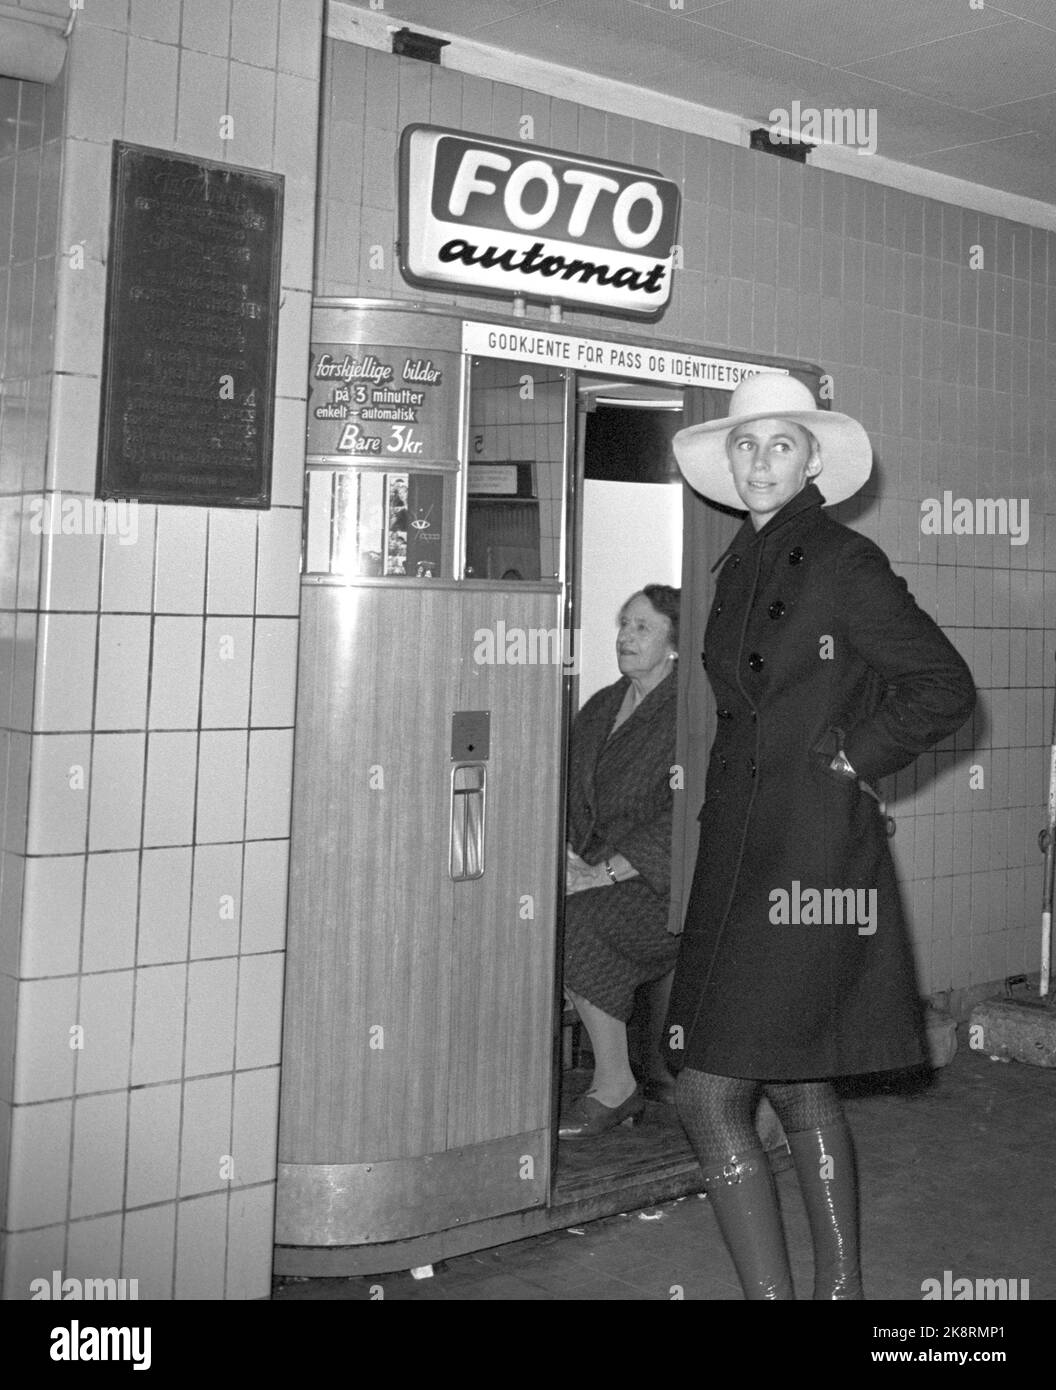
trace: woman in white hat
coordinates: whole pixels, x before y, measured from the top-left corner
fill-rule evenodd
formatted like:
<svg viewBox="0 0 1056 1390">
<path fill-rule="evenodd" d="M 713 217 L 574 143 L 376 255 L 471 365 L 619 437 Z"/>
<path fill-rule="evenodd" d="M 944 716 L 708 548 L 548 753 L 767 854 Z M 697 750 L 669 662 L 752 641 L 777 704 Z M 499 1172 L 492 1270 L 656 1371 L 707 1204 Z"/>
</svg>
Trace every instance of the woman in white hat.
<svg viewBox="0 0 1056 1390">
<path fill-rule="evenodd" d="M 674 439 L 675 454 L 688 483 L 708 499 L 749 513 L 725 555 L 705 636 L 704 659 L 716 700 L 717 732 L 710 756 L 698 859 L 671 999 L 668 1032 L 679 1113 L 703 1169 L 705 1187 L 748 1299 L 792 1299 L 794 1294 L 772 1178 L 751 1119 L 764 1090 L 785 1126 L 815 1241 L 815 1299 L 861 1299 L 854 1151 L 832 1080 L 837 1077 L 918 1066 L 927 1060 L 919 994 L 875 780 L 903 768 L 970 718 L 975 698 L 971 673 L 940 629 L 916 604 L 878 546 L 822 511 L 856 492 L 870 475 L 871 447 L 863 426 L 846 415 L 819 410 L 808 387 L 789 375 L 765 371 L 742 382 L 732 394 L 729 416 L 682 430 Z"/>
</svg>

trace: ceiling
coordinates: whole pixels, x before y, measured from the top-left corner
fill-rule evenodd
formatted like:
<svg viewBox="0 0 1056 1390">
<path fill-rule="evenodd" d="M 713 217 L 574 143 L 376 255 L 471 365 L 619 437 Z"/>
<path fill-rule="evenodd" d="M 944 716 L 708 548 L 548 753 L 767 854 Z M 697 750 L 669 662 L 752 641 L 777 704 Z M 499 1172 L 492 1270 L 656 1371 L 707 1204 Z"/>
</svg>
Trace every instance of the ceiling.
<svg viewBox="0 0 1056 1390">
<path fill-rule="evenodd" d="M 875 135 L 876 154 L 1056 206 L 1056 0 L 981 0 L 935 0 L 385 0 L 386 17 L 637 86 L 770 125 L 769 113 L 777 108 L 860 109 Z"/>
</svg>

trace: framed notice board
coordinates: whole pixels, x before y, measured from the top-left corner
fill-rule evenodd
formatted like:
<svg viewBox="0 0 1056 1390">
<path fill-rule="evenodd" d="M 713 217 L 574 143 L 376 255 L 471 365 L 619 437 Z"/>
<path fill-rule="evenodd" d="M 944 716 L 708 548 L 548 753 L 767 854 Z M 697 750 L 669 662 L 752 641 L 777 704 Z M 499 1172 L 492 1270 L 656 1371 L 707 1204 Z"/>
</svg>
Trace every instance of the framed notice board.
<svg viewBox="0 0 1056 1390">
<path fill-rule="evenodd" d="M 114 141 L 97 494 L 102 498 L 133 498 L 150 503 L 265 508 L 270 505 L 272 436 L 281 253 L 283 176 Z"/>
</svg>

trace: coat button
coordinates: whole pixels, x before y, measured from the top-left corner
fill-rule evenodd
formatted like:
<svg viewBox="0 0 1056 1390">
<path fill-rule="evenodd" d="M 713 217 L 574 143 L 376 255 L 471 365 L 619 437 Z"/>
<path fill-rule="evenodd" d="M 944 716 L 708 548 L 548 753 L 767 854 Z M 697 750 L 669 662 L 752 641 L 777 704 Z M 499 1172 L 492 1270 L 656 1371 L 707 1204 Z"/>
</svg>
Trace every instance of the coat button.
<svg viewBox="0 0 1056 1390">
<path fill-rule="evenodd" d="M 707 661 L 706 656 L 704 652 L 701 652 L 701 659 L 703 670 L 707 670 Z"/>
<path fill-rule="evenodd" d="M 781 600 L 776 600 L 769 605 L 768 613 L 771 619 L 779 619 L 785 614 L 785 605 Z"/>
<path fill-rule="evenodd" d="M 715 605 L 714 612 L 716 616 L 720 615 L 722 613 L 724 605 L 722 601 L 718 601 Z"/>
<path fill-rule="evenodd" d="M 748 656 L 748 665 L 753 672 L 757 672 L 764 668 L 764 658 L 758 653 L 754 652 Z"/>
<path fill-rule="evenodd" d="M 758 717 L 756 710 L 752 710 L 750 714 L 750 719 L 753 724 L 757 723 Z"/>
<path fill-rule="evenodd" d="M 720 756 L 719 763 L 721 770 L 726 771 L 727 769 L 727 760 L 725 756 Z"/>
<path fill-rule="evenodd" d="M 741 563 L 741 558 L 738 554 L 731 557 L 730 562 L 731 566 L 736 567 Z"/>
<path fill-rule="evenodd" d="M 749 759 L 748 764 L 749 775 L 753 778 L 755 777 L 757 771 L 755 759 Z"/>
<path fill-rule="evenodd" d="M 796 546 L 789 552 L 788 561 L 790 565 L 797 565 L 801 563 L 804 557 L 804 553 L 801 547 Z"/>
<path fill-rule="evenodd" d="M 719 719 L 728 720 L 732 718 L 732 711 L 727 707 L 724 706 L 717 709 L 717 716 Z"/>
</svg>

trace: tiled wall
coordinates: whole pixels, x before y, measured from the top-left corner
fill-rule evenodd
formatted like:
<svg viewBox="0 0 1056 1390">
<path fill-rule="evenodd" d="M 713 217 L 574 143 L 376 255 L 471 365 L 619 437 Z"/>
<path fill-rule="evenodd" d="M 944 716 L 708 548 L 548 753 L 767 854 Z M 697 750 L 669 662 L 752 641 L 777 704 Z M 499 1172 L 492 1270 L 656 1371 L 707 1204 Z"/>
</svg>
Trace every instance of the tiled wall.
<svg viewBox="0 0 1056 1390">
<path fill-rule="evenodd" d="M 19 535 L 24 496 L 43 489 L 52 359 L 63 99 L 62 89 L 0 78 L 0 799 L 0 1121 L 0 1211 L 6 1203 L 13 1089 L 15 1033 L 18 996 L 20 905 L 24 875 L 32 709 L 37 643 L 37 579 L 34 537 Z M 20 541 L 28 551 L 20 566 Z"/>
<path fill-rule="evenodd" d="M 17 991 L 17 1033 L 2 1099 L 12 1103 L 10 1185 L 5 1212 L 4 1297 L 26 1298 L 30 1279 L 58 1268 L 70 1276 L 138 1278 L 140 1298 L 267 1297 L 270 1277 L 299 581 L 300 522 L 315 196 L 315 157 L 323 0 L 87 0 L 75 16 L 67 64 L 54 95 L 65 115 L 58 141 L 13 157 L 29 191 L 41 162 L 40 206 L 59 211 L 54 353 L 34 307 L 31 369 L 17 321 L 7 321 L 20 384 L 50 370 L 50 429 L 29 430 L 20 491 L 91 497 L 95 482 L 112 139 L 126 140 L 286 175 L 272 498 L 270 511 L 142 506 L 133 544 L 113 534 L 32 534 L 26 516 L 12 529 L 9 503 L 3 537 L 21 539 L 17 571 L 5 544 L 2 628 L 7 672 L 15 637 L 19 664 L 0 681 L 0 698 L 15 692 L 9 852 L 27 823 L 23 883 L 4 899 L 3 1010 Z M 54 241 L 32 253 L 33 215 L 17 184 L 14 210 L 24 245 L 11 277 L 22 305 L 34 270 L 44 292 Z M 16 879 L 23 861 L 6 852 L 4 873 Z M 22 655 L 36 635 L 35 676 Z M 233 138 L 221 138 L 222 117 L 233 117 Z M 5 446 L 4 492 L 12 491 Z"/>
<path fill-rule="evenodd" d="M 967 990 L 1036 966 L 1042 865 L 1034 837 L 1043 819 L 1056 638 L 1051 626 L 1056 598 L 1056 283 L 1056 235 L 914 195 L 431 65 L 337 42 L 327 45 L 316 276 L 317 293 L 417 299 L 476 312 L 496 308 L 495 300 L 424 292 L 403 283 L 394 259 L 397 136 L 413 120 L 520 140 L 524 115 L 533 117 L 535 143 L 654 167 L 682 184 L 684 268 L 677 272 L 672 305 L 657 325 L 626 325 L 629 332 L 711 346 L 775 353 L 814 361 L 834 377 L 836 406 L 862 418 L 878 453 L 878 469 L 866 493 L 839 509 L 840 516 L 881 543 L 922 604 L 944 626 L 973 669 L 982 698 L 973 724 L 889 787 L 898 824 L 893 846 L 905 881 L 925 990 Z M 956 497 L 1029 499 L 1029 542 L 1014 546 L 1007 536 L 921 534 L 921 505 L 949 490 Z M 566 322 L 613 330 L 618 320 L 571 312 Z"/>
<path fill-rule="evenodd" d="M 533 477 L 538 514 L 540 578 L 557 578 L 560 567 L 559 551 L 562 505 L 564 425 L 564 377 L 544 368 L 532 367 L 528 384 L 524 382 L 525 370 L 520 364 L 485 358 L 476 360 L 472 372 L 469 408 L 470 414 L 471 457 L 475 463 L 517 460 L 534 462 Z"/>
</svg>

